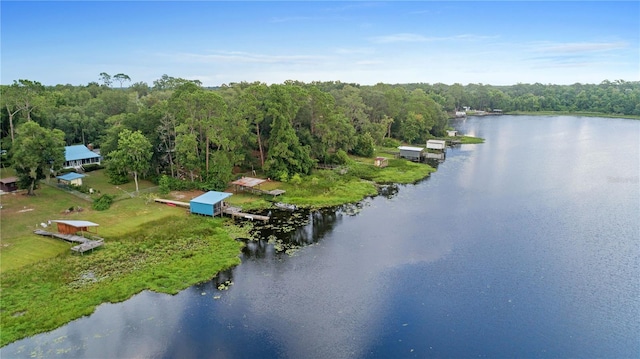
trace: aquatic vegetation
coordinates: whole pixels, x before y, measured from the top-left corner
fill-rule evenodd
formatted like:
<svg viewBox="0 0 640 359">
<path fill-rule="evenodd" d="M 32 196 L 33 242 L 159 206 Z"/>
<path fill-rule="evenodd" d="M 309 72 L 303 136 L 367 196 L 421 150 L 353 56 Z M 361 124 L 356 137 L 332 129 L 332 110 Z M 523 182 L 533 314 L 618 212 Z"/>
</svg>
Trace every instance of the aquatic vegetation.
<svg viewBox="0 0 640 359">
<path fill-rule="evenodd" d="M 2 274 L 2 310 L 0 314 L 2 322 L 1 345 L 5 345 L 20 338 L 53 329 L 81 316 L 91 314 L 98 304 L 122 301 L 143 290 L 151 290 L 173 294 L 194 284 L 210 280 L 217 273 L 240 263 L 239 254 L 243 244 L 226 233 L 233 225 L 224 220 L 194 216 L 176 216 L 167 219 L 146 223 L 134 231 L 109 239 L 103 248 L 89 255 L 80 256 L 66 255 Z M 246 233 L 250 227 L 232 229 L 233 233 Z M 57 302 L 55 306 L 50 305 L 52 298 Z"/>
</svg>

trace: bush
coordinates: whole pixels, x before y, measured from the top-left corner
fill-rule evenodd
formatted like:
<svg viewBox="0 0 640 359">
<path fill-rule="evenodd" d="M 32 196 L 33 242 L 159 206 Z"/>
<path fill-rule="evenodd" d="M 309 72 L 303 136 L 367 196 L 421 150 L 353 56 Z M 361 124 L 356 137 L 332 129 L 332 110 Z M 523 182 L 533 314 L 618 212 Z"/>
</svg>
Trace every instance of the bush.
<svg viewBox="0 0 640 359">
<path fill-rule="evenodd" d="M 68 186 L 70 187 L 70 188 L 82 193 L 88 194 L 90 193 L 89 188 L 88 186 L 84 184 L 80 185 L 74 185 L 72 184 Z"/>
<path fill-rule="evenodd" d="M 93 202 L 92 207 L 94 210 L 103 211 L 109 209 L 115 198 L 115 196 L 113 195 L 104 194 L 98 198 Z"/>
<path fill-rule="evenodd" d="M 374 152 L 374 141 L 371 135 L 368 132 L 364 134 L 357 137 L 357 141 L 355 146 L 353 149 L 353 153 L 358 156 L 369 157 L 373 156 Z"/>
<path fill-rule="evenodd" d="M 162 175 L 158 183 L 159 185 L 159 192 L 160 194 L 165 195 L 169 193 L 171 189 L 171 182 L 168 176 L 166 175 Z"/>
<path fill-rule="evenodd" d="M 84 172 L 90 172 L 102 169 L 105 167 L 99 164 L 87 164 L 82 166 L 84 170 Z"/>
<path fill-rule="evenodd" d="M 301 175 L 297 173 L 293 175 L 290 180 L 290 183 L 296 186 L 299 186 L 302 182 L 302 177 L 300 176 Z"/>
<path fill-rule="evenodd" d="M 340 149 L 333 155 L 331 159 L 331 163 L 334 164 L 343 165 L 349 163 L 350 159 L 347 154 L 344 150 Z"/>
<path fill-rule="evenodd" d="M 278 175 L 277 179 L 280 181 L 285 183 L 289 181 L 289 175 L 287 171 L 283 170 L 278 173 Z"/>
<path fill-rule="evenodd" d="M 382 145 L 385 147 L 391 147 L 395 148 L 401 145 L 401 142 L 395 139 L 391 138 L 385 138 L 384 140 L 383 138 Z"/>
</svg>

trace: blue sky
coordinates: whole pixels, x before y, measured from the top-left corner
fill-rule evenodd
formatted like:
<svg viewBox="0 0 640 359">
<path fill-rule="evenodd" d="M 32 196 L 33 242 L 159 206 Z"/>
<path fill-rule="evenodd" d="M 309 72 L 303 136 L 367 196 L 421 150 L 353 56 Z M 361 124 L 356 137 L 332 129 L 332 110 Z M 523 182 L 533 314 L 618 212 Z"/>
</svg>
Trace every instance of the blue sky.
<svg viewBox="0 0 640 359">
<path fill-rule="evenodd" d="M 1 5 L 1 84 L 8 84 L 18 79 L 31 79 L 47 85 L 64 84 L 83 85 L 99 79 L 99 73 L 126 73 L 134 82 L 143 81 L 150 84 L 163 75 L 201 80 L 207 87 L 239 81 L 281 83 L 286 80 L 355 82 L 365 85 L 379 83 L 480 83 L 498 85 L 539 82 L 546 84 L 599 83 L 604 80 L 640 81 L 640 2 L 545 1 L 447 2 L 286 1 L 232 2 L 210 1 L 188 2 L 153 1 L 35 2 L 15 2 L 2 0 Z"/>
</svg>

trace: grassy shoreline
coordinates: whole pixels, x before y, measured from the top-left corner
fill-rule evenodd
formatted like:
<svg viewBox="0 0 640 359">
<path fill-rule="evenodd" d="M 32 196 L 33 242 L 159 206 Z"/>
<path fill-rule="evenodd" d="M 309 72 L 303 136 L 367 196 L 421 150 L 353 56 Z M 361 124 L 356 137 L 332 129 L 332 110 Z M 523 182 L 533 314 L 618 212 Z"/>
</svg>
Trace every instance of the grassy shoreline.
<svg viewBox="0 0 640 359">
<path fill-rule="evenodd" d="M 0 218 L 2 233 L 2 247 L 0 251 L 0 285 L 2 330 L 0 334 L 0 347 L 20 339 L 57 328 L 73 320 L 90 314 L 102 303 L 123 301 L 144 290 L 174 294 L 188 287 L 211 279 L 221 271 L 238 265 L 242 243 L 235 239 L 242 237 L 249 238 L 249 227 L 229 219 L 192 216 L 182 209 L 153 203 L 148 195 L 116 201 L 111 209 L 101 212 L 86 209 L 67 214 L 67 219 L 84 219 L 100 223 L 100 235 L 106 239 L 104 247 L 86 255 L 71 255 L 67 243 L 33 235 L 34 224 L 61 214 L 65 208 L 87 206 L 87 202 L 55 188 L 42 186 L 35 197 L 16 195 L 2 198 L 3 214 Z M 389 165 L 384 168 L 374 167 L 372 158 L 355 158 L 346 165 L 334 170 L 318 170 L 298 181 L 270 182 L 265 185 L 285 189 L 287 193 L 277 200 L 310 208 L 330 207 L 359 201 L 369 196 L 378 195 L 378 185 L 388 183 L 414 183 L 430 175 L 435 169 L 425 164 L 394 158 L 382 150 L 376 154 L 388 157 Z M 230 203 L 251 210 L 271 208 L 273 199 L 269 196 L 257 196 L 239 193 L 229 198 Z M 102 181 L 99 173 L 94 175 L 98 182 Z M 50 203 L 57 203 L 53 210 Z"/>
</svg>

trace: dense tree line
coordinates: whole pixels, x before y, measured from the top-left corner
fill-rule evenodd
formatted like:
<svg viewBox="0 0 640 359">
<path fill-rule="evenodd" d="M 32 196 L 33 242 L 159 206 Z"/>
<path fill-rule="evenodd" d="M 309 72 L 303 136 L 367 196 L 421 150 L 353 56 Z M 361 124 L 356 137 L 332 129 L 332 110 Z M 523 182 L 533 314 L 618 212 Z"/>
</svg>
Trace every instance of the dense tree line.
<svg viewBox="0 0 640 359">
<path fill-rule="evenodd" d="M 175 182 L 198 184 L 201 188 L 220 189 L 231 179 L 234 168 L 263 170 L 271 178 L 285 179 L 297 174 L 308 174 L 316 163 L 341 163 L 348 153 L 371 157 L 375 145 L 395 139 L 408 143 L 422 143 L 429 137 L 443 135 L 450 113 L 465 106 L 481 110 L 500 108 L 504 111 L 584 111 L 633 115 L 640 115 L 640 83 L 619 81 L 590 85 L 577 84 L 568 86 L 533 84 L 518 84 L 513 86 L 421 84 L 363 86 L 339 82 L 319 82 L 305 83 L 294 81 L 271 85 L 260 83 L 234 83 L 207 89 L 199 82 L 164 75 L 150 86 L 142 81 L 123 87 L 131 79 L 125 74 L 109 75 L 101 72 L 98 81 L 83 86 L 61 85 L 48 87 L 32 80 L 19 80 L 1 87 L 0 131 L 2 136 L 1 146 L 11 155 L 24 153 L 11 146 L 19 143 L 20 127 L 33 123 L 47 130 L 57 129 L 56 136 L 67 144 L 90 144 L 100 148 L 112 180 L 118 182 L 146 174 L 158 179 L 163 175 Z"/>
</svg>

